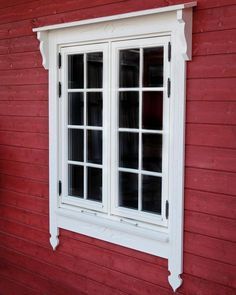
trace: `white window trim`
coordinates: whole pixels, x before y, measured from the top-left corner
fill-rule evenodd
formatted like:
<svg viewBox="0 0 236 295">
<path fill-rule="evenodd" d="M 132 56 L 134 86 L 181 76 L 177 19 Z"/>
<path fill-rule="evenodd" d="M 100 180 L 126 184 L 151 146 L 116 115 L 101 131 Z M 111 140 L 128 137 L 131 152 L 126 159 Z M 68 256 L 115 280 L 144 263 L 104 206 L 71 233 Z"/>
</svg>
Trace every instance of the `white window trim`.
<svg viewBox="0 0 236 295">
<path fill-rule="evenodd" d="M 54 251 L 59 243 L 59 228 L 65 229 L 149 253 L 168 259 L 169 282 L 174 291 L 183 283 L 180 276 L 183 271 L 183 235 L 184 195 L 184 161 L 185 105 L 186 61 L 191 60 L 192 42 L 192 8 L 196 6 L 196 2 L 183 4 L 165 7 L 93 19 L 42 27 L 34 29 L 40 42 L 40 49 L 43 59 L 43 66 L 49 71 L 49 162 L 50 180 L 49 184 L 50 204 L 50 241 Z M 58 197 L 59 163 L 58 159 L 59 153 L 58 124 L 59 120 L 58 115 L 59 103 L 57 90 L 58 82 L 58 50 L 63 43 L 68 45 L 99 42 L 105 40 L 122 40 L 131 38 L 164 36 L 170 35 L 172 46 L 170 116 L 170 146 L 175 147 L 170 149 L 169 161 L 174 169 L 169 170 L 169 211 L 168 231 L 161 230 L 158 232 L 150 230 L 140 229 L 130 224 L 109 220 L 109 222 L 85 211 L 80 214 L 69 205 L 61 206 Z"/>
</svg>

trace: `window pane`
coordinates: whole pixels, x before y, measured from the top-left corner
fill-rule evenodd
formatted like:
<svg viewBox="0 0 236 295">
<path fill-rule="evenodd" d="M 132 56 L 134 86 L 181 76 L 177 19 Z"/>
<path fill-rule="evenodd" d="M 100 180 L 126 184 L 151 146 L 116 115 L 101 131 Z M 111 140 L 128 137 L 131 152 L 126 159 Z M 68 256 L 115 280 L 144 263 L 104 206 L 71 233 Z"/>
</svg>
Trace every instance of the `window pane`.
<svg viewBox="0 0 236 295">
<path fill-rule="evenodd" d="M 92 130 L 88 130 L 87 134 L 88 140 L 88 157 L 87 161 L 91 163 L 102 164 L 102 131 Z"/>
<path fill-rule="evenodd" d="M 124 172 L 120 172 L 119 175 L 119 206 L 135 209 L 138 209 L 138 174 L 128 173 Z"/>
<path fill-rule="evenodd" d="M 68 58 L 68 88 L 83 88 L 84 86 L 84 71 L 83 54 L 79 54 L 75 55 L 69 55 Z"/>
<path fill-rule="evenodd" d="M 142 169 L 145 170 L 150 171 L 161 172 L 162 170 L 162 135 L 156 134 L 142 134 L 143 152 L 143 160 Z"/>
<path fill-rule="evenodd" d="M 102 93 L 97 93 L 91 92 L 93 93 L 87 93 L 87 125 L 90 126 L 102 126 L 102 109 L 103 105 L 102 98 Z"/>
<path fill-rule="evenodd" d="M 73 129 L 69 129 L 68 132 L 68 142 L 69 160 L 76 161 L 83 161 L 84 143 L 84 132 L 83 130 Z"/>
<path fill-rule="evenodd" d="M 83 93 L 69 93 L 68 100 L 68 121 L 69 125 L 83 125 L 84 116 L 83 111 L 84 113 L 84 104 Z"/>
<path fill-rule="evenodd" d="M 119 132 L 119 166 L 121 167 L 138 169 L 138 151 L 139 137 L 138 133 L 123 132 Z"/>
<path fill-rule="evenodd" d="M 162 87 L 163 85 L 163 47 L 157 47 L 153 48 L 148 48 L 144 49 L 144 62 L 143 81 L 143 86 L 146 87 Z"/>
<path fill-rule="evenodd" d="M 119 87 L 139 87 L 139 55 L 139 49 L 130 49 L 126 50 L 121 50 L 120 53 L 120 72 L 119 79 L 120 77 Z"/>
<path fill-rule="evenodd" d="M 128 128 L 139 128 L 139 92 L 121 92 L 119 95 L 119 127 Z"/>
<path fill-rule="evenodd" d="M 90 88 L 102 88 L 103 72 L 103 53 L 101 52 L 96 52 L 94 53 L 88 53 L 87 56 L 87 87 Z"/>
<path fill-rule="evenodd" d="M 162 178 L 158 177 L 143 175 L 142 178 L 142 211 L 144 211 L 161 214 L 161 194 Z"/>
<path fill-rule="evenodd" d="M 68 168 L 69 172 L 68 170 L 68 193 L 70 196 L 74 196 L 78 197 L 83 198 L 83 184 L 84 170 L 83 166 L 71 165 L 69 165 Z"/>
<path fill-rule="evenodd" d="M 143 92 L 143 99 L 142 120 L 142 128 L 145 129 L 150 129 L 161 130 L 163 126 L 163 93 L 161 92 Z"/>
<path fill-rule="evenodd" d="M 102 169 L 100 169 L 88 167 L 87 169 L 88 173 L 88 183 L 87 198 L 91 200 L 93 200 L 101 202 L 102 200 Z"/>
</svg>

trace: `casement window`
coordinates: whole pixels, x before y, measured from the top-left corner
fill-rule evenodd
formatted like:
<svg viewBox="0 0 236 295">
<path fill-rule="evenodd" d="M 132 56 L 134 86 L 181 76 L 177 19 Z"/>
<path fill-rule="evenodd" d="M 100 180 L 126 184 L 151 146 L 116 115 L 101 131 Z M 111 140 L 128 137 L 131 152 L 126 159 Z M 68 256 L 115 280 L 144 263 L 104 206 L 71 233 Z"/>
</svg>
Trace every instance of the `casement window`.
<svg viewBox="0 0 236 295">
<path fill-rule="evenodd" d="M 50 225 L 51 243 L 54 249 L 58 245 L 59 227 L 169 259 L 169 281 L 175 291 L 182 282 L 179 276 L 182 272 L 184 143 L 185 71 L 185 63 L 191 56 L 191 26 L 192 8 L 196 3 L 185 4 L 103 18 L 37 28 L 44 68 L 49 69 L 49 78 L 50 198 Z"/>
</svg>

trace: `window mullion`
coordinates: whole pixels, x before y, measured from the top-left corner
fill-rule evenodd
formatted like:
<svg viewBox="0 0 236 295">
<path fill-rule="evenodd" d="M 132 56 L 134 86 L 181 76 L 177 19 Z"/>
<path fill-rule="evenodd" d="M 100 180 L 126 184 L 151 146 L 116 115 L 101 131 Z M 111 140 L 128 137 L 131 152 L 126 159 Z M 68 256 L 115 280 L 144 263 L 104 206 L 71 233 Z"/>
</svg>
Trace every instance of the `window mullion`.
<svg viewBox="0 0 236 295">
<path fill-rule="evenodd" d="M 87 130 L 86 126 L 87 124 L 87 93 L 88 92 L 84 91 L 84 127 L 85 125 L 84 132 L 84 163 L 86 163 L 87 161 Z M 84 57 L 84 89 L 86 89 L 87 85 L 87 55 L 85 52 Z M 87 199 L 87 166 L 84 164 L 84 199 Z"/>
<path fill-rule="evenodd" d="M 142 178 L 141 174 L 142 166 L 142 82 L 143 64 L 143 50 L 144 49 L 140 48 L 140 55 L 139 64 L 140 62 L 139 69 L 140 69 L 139 76 L 139 156 L 139 164 L 138 187 L 138 211 L 141 211 L 142 209 L 142 205 L 141 207 L 142 201 Z"/>
</svg>

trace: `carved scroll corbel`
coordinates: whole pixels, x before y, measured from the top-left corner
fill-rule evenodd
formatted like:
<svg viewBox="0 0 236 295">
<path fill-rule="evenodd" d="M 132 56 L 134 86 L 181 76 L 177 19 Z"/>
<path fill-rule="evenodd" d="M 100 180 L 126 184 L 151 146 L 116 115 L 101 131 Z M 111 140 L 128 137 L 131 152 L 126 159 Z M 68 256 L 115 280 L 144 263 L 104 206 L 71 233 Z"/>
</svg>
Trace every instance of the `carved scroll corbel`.
<svg viewBox="0 0 236 295">
<path fill-rule="evenodd" d="M 183 57 L 186 61 L 192 59 L 192 8 L 187 8 L 189 9 L 181 10 L 177 10 L 177 20 L 179 24 L 179 30 L 178 28 L 179 38 L 179 46 L 181 47 L 181 51 L 183 55 Z"/>
<path fill-rule="evenodd" d="M 42 31 L 44 32 L 37 32 L 37 38 L 40 42 L 40 50 L 42 57 L 42 64 L 44 68 L 48 70 L 49 68 L 49 51 L 48 36 L 48 32 L 46 31 Z"/>
</svg>

